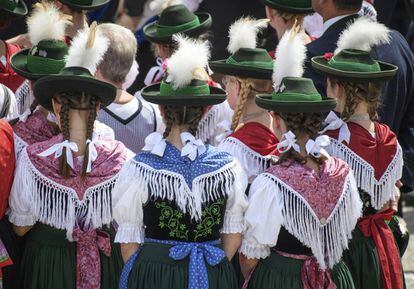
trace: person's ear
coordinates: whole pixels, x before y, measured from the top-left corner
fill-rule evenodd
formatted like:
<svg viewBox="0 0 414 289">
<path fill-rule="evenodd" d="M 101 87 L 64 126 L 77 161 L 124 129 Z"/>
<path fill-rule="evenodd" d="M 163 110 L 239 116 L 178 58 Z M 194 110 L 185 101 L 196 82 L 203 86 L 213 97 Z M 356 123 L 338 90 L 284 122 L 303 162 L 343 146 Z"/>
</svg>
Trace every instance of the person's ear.
<svg viewBox="0 0 414 289">
<path fill-rule="evenodd" d="M 164 117 L 165 113 L 164 107 L 162 105 L 158 105 L 159 110 L 161 117 Z"/>
<path fill-rule="evenodd" d="M 61 105 L 57 100 L 56 102 L 55 98 L 52 98 L 52 105 L 53 111 L 56 117 L 56 122 L 59 127 L 60 127 L 60 117 Z"/>
<path fill-rule="evenodd" d="M 101 105 L 99 101 L 96 102 L 96 108 L 95 106 L 96 111 L 96 115 L 98 115 L 100 108 Z"/>
<path fill-rule="evenodd" d="M 266 16 L 270 21 L 271 23 L 274 20 L 275 16 L 275 10 L 271 7 L 266 5 L 265 8 Z"/>
</svg>

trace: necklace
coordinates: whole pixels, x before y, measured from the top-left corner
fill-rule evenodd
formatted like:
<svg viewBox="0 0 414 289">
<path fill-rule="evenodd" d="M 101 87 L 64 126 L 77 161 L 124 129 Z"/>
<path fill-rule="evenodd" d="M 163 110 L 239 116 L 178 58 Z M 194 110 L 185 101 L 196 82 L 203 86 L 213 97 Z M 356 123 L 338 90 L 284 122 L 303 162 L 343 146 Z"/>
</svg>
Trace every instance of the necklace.
<svg viewBox="0 0 414 289">
<path fill-rule="evenodd" d="M 348 121 L 369 121 L 370 119 L 370 117 L 368 113 L 364 114 L 355 114 L 349 117 Z"/>
</svg>

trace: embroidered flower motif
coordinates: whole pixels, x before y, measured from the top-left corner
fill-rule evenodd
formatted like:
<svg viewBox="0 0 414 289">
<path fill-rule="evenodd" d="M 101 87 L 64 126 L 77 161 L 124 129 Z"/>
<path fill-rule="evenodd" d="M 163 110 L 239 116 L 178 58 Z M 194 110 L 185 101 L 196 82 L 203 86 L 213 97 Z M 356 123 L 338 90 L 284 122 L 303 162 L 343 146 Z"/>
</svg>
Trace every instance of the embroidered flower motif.
<svg viewBox="0 0 414 289">
<path fill-rule="evenodd" d="M 182 212 L 173 209 L 164 202 L 156 202 L 155 205 L 156 208 L 161 210 L 160 213 L 158 226 L 162 229 L 166 228 L 170 230 L 169 235 L 171 238 L 188 239 L 188 230 L 185 224 L 180 222 L 183 217 Z"/>
<path fill-rule="evenodd" d="M 329 52 L 327 54 L 326 52 L 323 56 L 325 60 L 329 61 L 333 58 L 334 54 L 335 53 Z"/>
<path fill-rule="evenodd" d="M 195 242 L 199 238 L 205 237 L 211 234 L 212 234 L 213 228 L 214 226 L 219 225 L 220 225 L 221 221 L 221 208 L 224 204 L 224 199 L 220 199 L 205 208 L 202 213 L 202 219 L 201 223 L 197 225 L 196 229 L 194 230 L 195 236 L 194 240 Z"/>
</svg>

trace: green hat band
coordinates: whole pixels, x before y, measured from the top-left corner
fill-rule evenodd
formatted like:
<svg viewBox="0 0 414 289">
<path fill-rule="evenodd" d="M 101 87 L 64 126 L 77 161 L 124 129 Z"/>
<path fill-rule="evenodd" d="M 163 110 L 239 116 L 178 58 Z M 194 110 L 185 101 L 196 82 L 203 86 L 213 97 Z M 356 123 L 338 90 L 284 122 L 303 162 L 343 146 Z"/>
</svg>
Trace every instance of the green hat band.
<svg viewBox="0 0 414 289">
<path fill-rule="evenodd" d="M 307 8 L 311 7 L 311 0 L 269 0 L 269 2 L 272 2 L 276 4 L 276 5 L 280 5 L 288 7 L 299 8 Z"/>
<path fill-rule="evenodd" d="M 53 59 L 29 54 L 27 57 L 27 70 L 33 73 L 44 74 L 56 74 L 60 72 L 64 67 L 65 63 L 64 59 Z"/>
<path fill-rule="evenodd" d="M 273 92 L 272 95 L 272 100 L 282 101 L 289 102 L 301 102 L 299 101 L 306 102 L 320 102 L 322 99 L 320 95 L 321 94 L 316 93 L 312 94 L 304 94 L 291 92 L 283 93 L 279 93 Z"/>
<path fill-rule="evenodd" d="M 18 1 L 12 0 L 0 0 L 0 6 L 8 10 L 13 10 L 17 7 Z"/>
<path fill-rule="evenodd" d="M 194 28 L 200 25 L 200 21 L 198 17 L 197 16 L 191 21 L 180 25 L 174 26 L 168 26 L 162 25 L 158 23 L 156 24 L 157 32 L 159 36 L 164 37 L 172 35 L 189 29 Z"/>
<path fill-rule="evenodd" d="M 194 95 L 209 95 L 210 93 L 210 87 L 206 84 L 195 86 L 188 86 L 183 88 L 175 89 L 174 89 L 172 85 L 163 81 L 162 80 L 160 87 L 160 95 L 163 96 L 173 96 Z"/>
<path fill-rule="evenodd" d="M 76 5 L 88 5 L 92 4 L 93 1 L 91 0 L 71 0 L 68 2 L 70 2 Z"/>
<path fill-rule="evenodd" d="M 258 68 L 269 69 L 273 69 L 273 62 L 252 61 L 236 61 L 231 55 L 226 61 L 227 64 L 239 65 L 253 67 Z"/>
<path fill-rule="evenodd" d="M 328 66 L 340 70 L 354 72 L 380 72 L 381 70 L 380 66 L 377 61 L 371 64 L 370 64 L 358 62 L 353 62 L 337 60 L 336 61 L 335 56 L 328 62 Z"/>
</svg>

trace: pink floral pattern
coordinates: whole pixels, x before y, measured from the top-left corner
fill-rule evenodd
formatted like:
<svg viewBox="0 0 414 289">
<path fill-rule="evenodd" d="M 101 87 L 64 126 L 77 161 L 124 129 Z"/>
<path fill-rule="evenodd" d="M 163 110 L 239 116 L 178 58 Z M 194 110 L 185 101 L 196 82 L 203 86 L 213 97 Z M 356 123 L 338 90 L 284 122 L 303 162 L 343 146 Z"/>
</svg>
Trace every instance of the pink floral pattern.
<svg viewBox="0 0 414 289">
<path fill-rule="evenodd" d="M 29 116 L 25 122 L 21 121 L 17 122 L 13 127 L 14 133 L 29 145 L 36 143 L 45 141 L 51 138 L 57 134 L 58 128 L 52 124 L 47 120 L 47 116 L 40 110 L 34 112 Z"/>
<path fill-rule="evenodd" d="M 74 169 L 71 169 L 70 177 L 67 179 L 61 178 L 59 171 L 59 159 L 55 159 L 54 154 L 47 157 L 41 157 L 37 155 L 55 144 L 63 141 L 63 136 L 60 134 L 46 141 L 28 146 L 27 150 L 29 158 L 35 167 L 44 175 L 54 181 L 64 186 L 69 187 L 75 190 L 79 199 L 83 199 L 85 191 L 89 188 L 109 180 L 117 174 L 127 159 L 127 152 L 125 146 L 120 142 L 103 138 L 101 140 L 102 145 L 96 147 L 98 154 L 97 158 L 92 165 L 92 170 L 83 181 L 81 177 L 82 165 L 84 163 L 74 156 Z"/>
<path fill-rule="evenodd" d="M 320 167 L 319 172 L 316 172 L 310 168 L 293 161 L 289 160 L 269 168 L 267 172 L 275 176 L 291 187 L 305 199 L 319 219 L 326 219 L 330 216 L 342 194 L 346 177 L 350 170 L 347 164 L 343 161 L 333 157 L 331 157 Z"/>
</svg>

